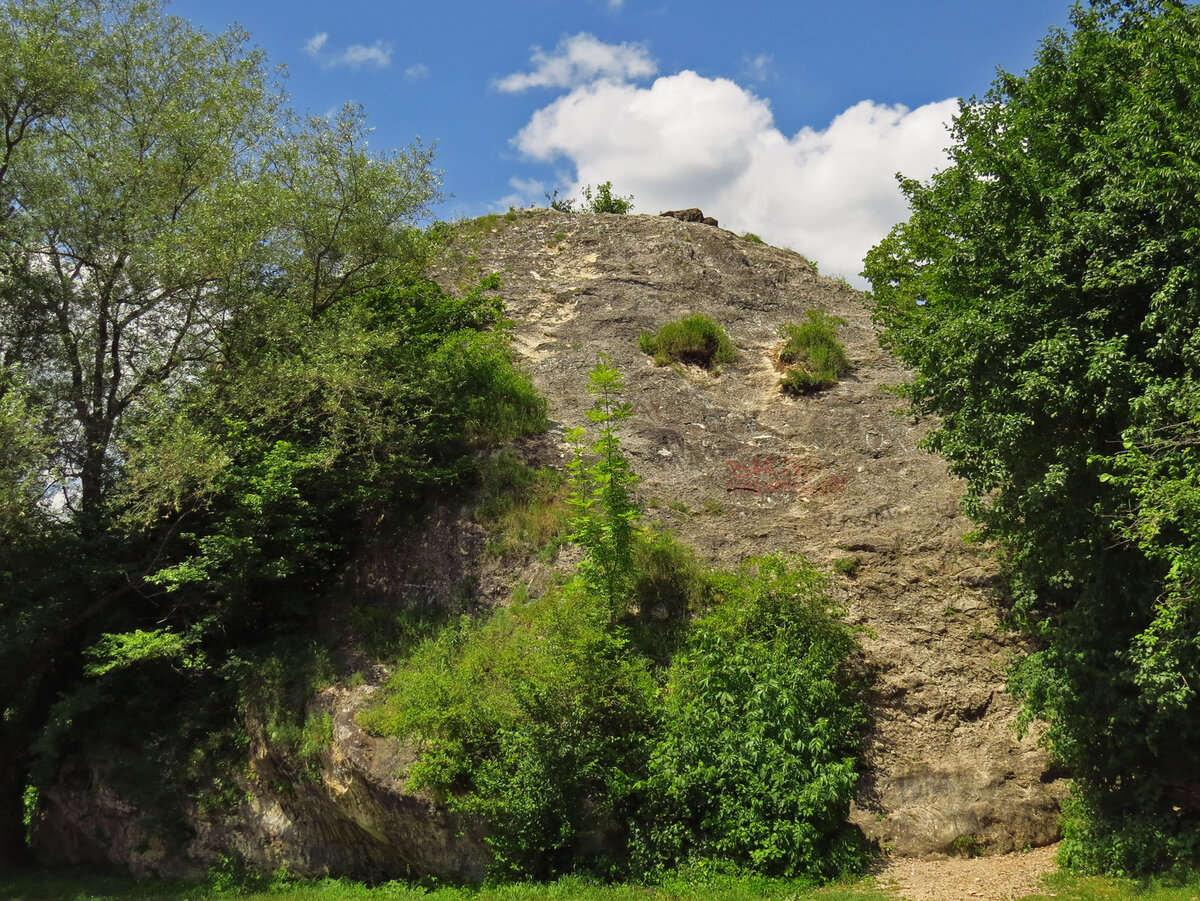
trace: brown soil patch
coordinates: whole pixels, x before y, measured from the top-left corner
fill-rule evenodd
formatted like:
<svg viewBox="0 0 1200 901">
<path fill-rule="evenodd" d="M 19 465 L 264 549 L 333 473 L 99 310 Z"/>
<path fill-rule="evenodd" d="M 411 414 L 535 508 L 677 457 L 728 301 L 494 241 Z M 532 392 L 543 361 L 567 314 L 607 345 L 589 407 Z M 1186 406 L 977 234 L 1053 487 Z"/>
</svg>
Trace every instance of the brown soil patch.
<svg viewBox="0 0 1200 901">
<path fill-rule="evenodd" d="M 1043 877 L 1057 871 L 1055 860 L 1056 845 L 1026 851 L 987 857 L 932 860 L 896 859 L 885 861 L 875 875 L 881 886 L 895 888 L 906 901 L 962 901 L 966 899 L 980 899 L 984 901 L 1009 901 L 1038 893 Z"/>
</svg>

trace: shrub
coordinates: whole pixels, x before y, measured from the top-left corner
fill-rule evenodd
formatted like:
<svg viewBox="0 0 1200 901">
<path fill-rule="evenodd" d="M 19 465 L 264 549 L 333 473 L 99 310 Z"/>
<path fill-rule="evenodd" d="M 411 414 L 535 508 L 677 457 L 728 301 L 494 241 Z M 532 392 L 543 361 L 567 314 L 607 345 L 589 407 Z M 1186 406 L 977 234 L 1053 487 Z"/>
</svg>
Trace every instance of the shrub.
<svg viewBox="0 0 1200 901">
<path fill-rule="evenodd" d="M 381 734 L 417 737 L 422 755 L 409 771 L 410 786 L 430 790 L 458 813 L 485 821 L 495 874 L 540 878 L 597 863 L 578 850 L 582 839 L 604 835 L 624 818 L 628 788 L 644 768 L 645 738 L 650 732 L 655 689 L 640 658 L 611 624 L 606 599 L 590 593 L 577 578 L 530 604 L 499 610 L 478 626 L 465 620 L 422 645 L 387 684 L 384 704 L 361 715 L 363 725 Z"/>
<path fill-rule="evenodd" d="M 749 243 L 760 245 L 764 245 L 765 243 L 761 237 L 756 234 L 751 232 L 747 232 L 741 236 L 741 239 Z"/>
<path fill-rule="evenodd" d="M 649 759 L 649 777 L 640 787 L 645 801 L 634 845 L 641 867 L 657 873 L 692 859 L 719 858 L 741 862 L 766 875 L 828 877 L 854 870 L 864 862 L 865 849 L 860 835 L 845 824 L 857 777 L 856 758 L 866 713 L 846 668 L 855 644 L 847 628 L 831 616 L 821 576 L 809 563 L 770 557 L 747 562 L 738 572 L 713 577 L 722 602 L 694 628 L 672 664 L 667 680 L 661 733 Z"/>
<path fill-rule="evenodd" d="M 594 196 L 590 185 L 583 187 L 582 192 L 584 200 L 582 207 L 582 212 L 595 214 L 604 213 L 623 215 L 629 213 L 633 207 L 633 195 L 623 196 L 612 194 L 612 182 L 608 181 L 596 188 Z"/>
<path fill-rule="evenodd" d="M 719 365 L 735 362 L 737 354 L 726 332 L 709 317 L 702 314 L 694 314 L 666 324 L 654 333 L 645 333 L 639 337 L 639 346 L 642 351 L 653 356 L 657 365 L 666 365 L 673 361 L 698 365 L 710 369 Z"/>
<path fill-rule="evenodd" d="M 798 325 L 790 324 L 783 326 L 782 335 L 786 340 L 780 355 L 780 361 L 791 366 L 780 384 L 785 392 L 801 395 L 831 387 L 851 368 L 843 346 L 837 339 L 837 325 L 845 325 L 844 321 L 823 311 L 811 310 L 806 312 L 806 321 Z"/>
</svg>

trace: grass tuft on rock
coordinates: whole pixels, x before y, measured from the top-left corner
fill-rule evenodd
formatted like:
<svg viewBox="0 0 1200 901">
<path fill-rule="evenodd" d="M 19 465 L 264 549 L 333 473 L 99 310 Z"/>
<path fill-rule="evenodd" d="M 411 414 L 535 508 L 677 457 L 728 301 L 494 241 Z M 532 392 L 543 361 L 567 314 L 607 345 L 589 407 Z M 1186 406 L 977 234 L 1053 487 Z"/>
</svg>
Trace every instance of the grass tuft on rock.
<svg viewBox="0 0 1200 901">
<path fill-rule="evenodd" d="M 781 331 L 786 343 L 780 353 L 780 362 L 789 367 L 780 385 L 784 392 L 796 395 L 805 395 L 829 388 L 837 384 L 839 378 L 851 369 L 844 347 L 837 338 L 837 326 L 845 324 L 844 320 L 819 310 L 808 310 L 805 321 L 799 324 L 786 324 Z"/>
<path fill-rule="evenodd" d="M 724 329 L 709 317 L 702 314 L 693 314 L 664 325 L 656 332 L 642 334 L 639 339 L 639 346 L 642 351 L 654 357 L 656 365 L 663 366 L 674 362 L 696 365 L 709 369 L 732 363 L 737 359 L 737 352 Z"/>
</svg>

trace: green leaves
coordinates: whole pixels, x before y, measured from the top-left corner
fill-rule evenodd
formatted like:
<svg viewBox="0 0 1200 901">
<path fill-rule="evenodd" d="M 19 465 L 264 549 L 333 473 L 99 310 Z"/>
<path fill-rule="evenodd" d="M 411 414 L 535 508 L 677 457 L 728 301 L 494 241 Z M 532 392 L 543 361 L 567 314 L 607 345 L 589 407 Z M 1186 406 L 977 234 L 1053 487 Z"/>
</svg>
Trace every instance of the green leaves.
<svg viewBox="0 0 1200 901">
<path fill-rule="evenodd" d="M 926 183 L 903 182 L 913 212 L 864 262 L 883 342 L 916 372 L 905 392 L 917 410 L 939 417 L 928 441 L 969 484 L 964 507 L 1006 550 L 1018 616 L 1052 642 L 1024 663 L 1014 682 L 1033 711 L 1049 718 L 1051 746 L 1075 769 L 1081 810 L 1092 822 L 1071 831 L 1071 857 L 1090 866 L 1136 869 L 1180 852 L 1197 816 L 1158 819 L 1173 786 L 1200 766 L 1197 702 L 1187 687 L 1198 677 L 1195 548 L 1200 532 L 1195 496 L 1199 316 L 1200 150 L 1200 10 L 1181 4 L 1126 2 L 1079 5 L 1073 14 L 1074 32 L 1052 32 L 1025 76 L 1002 73 L 986 99 L 964 103 L 954 128 L 953 164 Z M 1152 832 L 1154 850 L 1134 855 L 1129 849 Z"/>
<path fill-rule="evenodd" d="M 638 480 L 621 449 L 617 424 L 632 415 L 632 407 L 618 400 L 624 383 L 621 373 L 602 357 L 589 375 L 588 391 L 597 398 L 587 417 L 599 427 L 599 437 L 590 445 L 586 445 L 583 428 L 572 429 L 566 437 L 575 449 L 568 467 L 571 491 L 567 503 L 575 511 L 570 538 L 585 549 L 585 557 L 580 566 L 580 575 L 593 591 L 606 599 L 612 619 L 624 617 L 633 586 L 636 522 L 639 511 L 631 493 Z"/>
<path fill-rule="evenodd" d="M 650 756 L 648 778 L 641 788 L 647 803 L 641 819 L 641 865 L 657 871 L 691 859 L 720 858 L 749 862 L 756 871 L 772 875 L 830 878 L 860 867 L 865 850 L 844 823 L 857 779 L 857 753 L 866 715 L 845 666 L 855 644 L 846 629 L 831 616 L 820 575 L 804 561 L 761 557 L 715 579 L 719 601 L 711 613 L 695 623 L 667 675 L 662 729 Z"/>
<path fill-rule="evenodd" d="M 604 213 L 623 215 L 629 213 L 633 208 L 633 195 L 623 196 L 614 194 L 612 190 L 612 182 L 609 181 L 597 186 L 594 195 L 591 185 L 587 185 L 582 189 L 583 201 L 580 212 L 597 214 Z"/>
</svg>

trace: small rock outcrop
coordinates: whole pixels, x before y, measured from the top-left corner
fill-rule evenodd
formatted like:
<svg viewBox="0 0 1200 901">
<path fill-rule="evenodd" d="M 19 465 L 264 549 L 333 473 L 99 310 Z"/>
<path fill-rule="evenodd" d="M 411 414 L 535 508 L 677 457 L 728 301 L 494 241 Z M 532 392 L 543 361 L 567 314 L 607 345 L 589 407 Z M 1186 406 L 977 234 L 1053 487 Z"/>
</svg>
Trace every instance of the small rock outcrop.
<svg viewBox="0 0 1200 901">
<path fill-rule="evenodd" d="M 263 730 L 251 723 L 248 767 L 239 779 L 244 801 L 229 809 L 214 810 L 191 799 L 181 799 L 180 809 L 166 811 L 171 822 L 162 822 L 161 811 L 141 810 L 91 771 L 78 769 L 63 773 L 58 783 L 45 792 L 32 837 L 35 849 L 44 865 L 119 867 L 139 876 L 198 878 L 226 857 L 266 874 L 284 868 L 303 879 L 342 874 L 371 882 L 430 876 L 454 882 L 479 882 L 485 874 L 487 851 L 481 834 L 467 830 L 444 808 L 412 793 L 404 785 L 404 770 L 413 759 L 411 748 L 369 735 L 354 721 L 355 714 L 370 700 L 372 686 L 355 687 L 322 690 L 309 704 L 309 715 L 331 717 L 332 741 L 316 759 L 303 760 L 273 745 Z"/>
<path fill-rule="evenodd" d="M 682 210 L 661 212 L 660 216 L 673 218 L 684 222 L 699 223 L 716 227 L 718 226 L 718 220 L 712 217 L 705 216 L 701 210 L 697 208 L 689 208 Z"/>
</svg>

